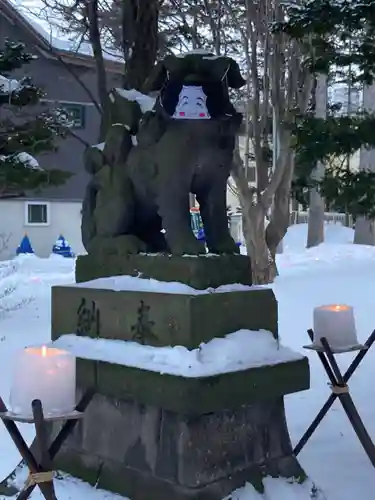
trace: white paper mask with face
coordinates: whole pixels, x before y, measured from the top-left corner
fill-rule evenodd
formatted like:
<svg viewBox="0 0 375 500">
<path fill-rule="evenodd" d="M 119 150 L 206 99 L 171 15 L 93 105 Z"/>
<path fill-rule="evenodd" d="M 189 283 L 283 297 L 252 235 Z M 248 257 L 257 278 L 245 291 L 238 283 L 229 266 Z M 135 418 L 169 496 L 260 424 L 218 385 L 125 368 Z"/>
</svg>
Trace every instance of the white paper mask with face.
<svg viewBox="0 0 375 500">
<path fill-rule="evenodd" d="M 203 120 L 211 119 L 206 105 L 207 97 L 201 86 L 183 86 L 179 96 L 179 100 L 172 118 L 176 119 Z"/>
</svg>

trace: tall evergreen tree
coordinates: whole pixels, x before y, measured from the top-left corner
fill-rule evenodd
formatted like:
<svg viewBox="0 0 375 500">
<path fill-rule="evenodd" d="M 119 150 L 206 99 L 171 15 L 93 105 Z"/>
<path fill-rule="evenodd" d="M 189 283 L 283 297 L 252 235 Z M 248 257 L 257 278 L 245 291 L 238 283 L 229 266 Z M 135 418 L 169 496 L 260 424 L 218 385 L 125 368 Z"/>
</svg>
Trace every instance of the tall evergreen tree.
<svg viewBox="0 0 375 500">
<path fill-rule="evenodd" d="M 6 39 L 3 48 L 0 52 L 0 198 L 23 195 L 27 190 L 35 190 L 49 186 L 63 184 L 72 174 L 59 170 L 45 170 L 40 167 L 36 157 L 44 153 L 56 150 L 58 138 L 65 136 L 69 123 L 67 115 L 62 110 L 47 111 L 43 110 L 39 100 L 45 96 L 43 90 L 35 86 L 30 78 L 16 79 L 11 77 L 11 73 L 34 60 L 36 56 L 27 52 L 23 44 Z"/>
<path fill-rule="evenodd" d="M 333 209 L 348 212 L 356 216 L 375 217 L 375 169 L 358 171 L 352 171 L 343 159 L 362 148 L 375 149 L 375 115 L 361 110 L 346 116 L 340 113 L 337 104 L 328 108 L 326 118 L 315 118 L 313 109 L 301 116 L 296 116 L 293 124 L 298 168 L 294 185 L 299 201 L 306 201 L 303 195 L 314 185 L 320 189 L 324 197 Z M 307 65 L 314 74 L 323 73 L 328 75 L 331 80 L 349 80 L 352 85 L 372 85 L 375 77 L 375 0 L 308 0 L 301 3 L 290 5 L 287 11 L 288 16 L 285 21 L 274 26 L 274 30 L 284 32 L 292 38 L 298 40 L 302 46 L 307 43 L 313 43 L 314 49 L 312 57 L 308 57 L 300 63 Z M 326 173 L 322 180 L 316 181 L 310 176 L 318 160 L 326 163 Z"/>
</svg>

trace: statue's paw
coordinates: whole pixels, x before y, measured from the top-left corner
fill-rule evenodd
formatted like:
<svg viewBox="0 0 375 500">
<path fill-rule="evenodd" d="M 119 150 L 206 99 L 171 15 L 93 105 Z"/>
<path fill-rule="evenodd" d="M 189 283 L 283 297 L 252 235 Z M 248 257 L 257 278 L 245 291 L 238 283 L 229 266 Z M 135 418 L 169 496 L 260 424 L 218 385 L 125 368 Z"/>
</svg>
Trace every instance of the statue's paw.
<svg viewBox="0 0 375 500">
<path fill-rule="evenodd" d="M 146 251 L 146 247 L 144 243 L 135 236 L 131 235 L 120 235 L 111 237 L 101 236 L 96 236 L 90 243 L 88 250 L 88 254 L 122 255 L 125 254 L 135 254 Z"/>
<path fill-rule="evenodd" d="M 240 249 L 238 245 L 236 244 L 232 238 L 228 238 L 224 240 L 211 246 L 208 241 L 208 245 L 209 251 L 210 253 L 219 254 L 238 254 L 240 253 Z"/>
<path fill-rule="evenodd" d="M 206 247 L 204 243 L 193 238 L 191 239 L 193 240 L 177 242 L 174 244 L 170 244 L 170 249 L 172 254 L 177 255 L 198 255 L 207 253 Z"/>
</svg>

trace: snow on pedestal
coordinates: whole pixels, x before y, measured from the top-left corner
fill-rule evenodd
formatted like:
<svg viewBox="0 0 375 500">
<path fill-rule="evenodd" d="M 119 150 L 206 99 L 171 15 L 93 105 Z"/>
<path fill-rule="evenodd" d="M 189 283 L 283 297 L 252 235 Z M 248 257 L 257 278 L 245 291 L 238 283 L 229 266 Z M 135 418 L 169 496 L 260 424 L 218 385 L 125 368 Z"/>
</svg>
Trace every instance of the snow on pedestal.
<svg viewBox="0 0 375 500">
<path fill-rule="evenodd" d="M 196 295 L 218 293 L 238 292 L 243 291 L 253 291 L 268 288 L 264 286 L 260 287 L 240 284 L 241 283 L 235 283 L 228 285 L 224 285 L 214 288 L 208 288 L 203 290 L 197 289 L 183 283 L 177 282 L 165 282 L 154 279 L 145 279 L 137 277 L 136 276 L 115 276 L 103 278 L 99 278 L 84 282 L 69 284 L 65 285 L 68 287 L 97 289 L 119 291 L 128 291 L 149 292 L 167 294 L 179 294 Z"/>
<path fill-rule="evenodd" d="M 222 338 L 216 338 L 206 343 L 202 343 L 197 349 L 190 350 L 183 346 L 165 347 L 154 347 L 140 344 L 136 342 L 106 339 L 94 339 L 73 334 L 60 336 L 52 345 L 60 349 L 65 349 L 79 358 L 95 360 L 172 375 L 192 378 L 201 377 L 208 377 L 224 373 L 240 371 L 262 366 L 269 366 L 303 359 L 302 355 L 294 352 L 288 348 L 280 345 L 270 332 L 264 331 L 239 330 Z"/>
<path fill-rule="evenodd" d="M 17 355 L 13 367 L 13 373 L 10 397 L 10 406 L 13 413 L 27 417 L 32 417 L 32 401 L 36 399 L 41 400 L 45 416 L 54 416 L 66 414 L 74 411 L 76 404 L 76 359 L 72 354 L 64 350 L 44 347 L 30 347 L 23 350 Z"/>
<path fill-rule="evenodd" d="M 20 245 L 17 247 L 16 252 L 17 255 L 24 254 L 34 254 L 34 251 L 31 245 L 31 243 L 29 238 L 26 233 L 25 235 L 21 241 Z"/>
</svg>

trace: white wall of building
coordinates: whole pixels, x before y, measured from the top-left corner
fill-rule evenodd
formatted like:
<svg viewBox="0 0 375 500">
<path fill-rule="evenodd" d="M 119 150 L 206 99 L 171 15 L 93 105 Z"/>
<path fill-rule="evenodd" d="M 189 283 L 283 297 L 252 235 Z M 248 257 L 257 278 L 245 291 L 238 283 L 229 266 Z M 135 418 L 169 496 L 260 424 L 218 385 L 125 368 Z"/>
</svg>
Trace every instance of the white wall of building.
<svg viewBox="0 0 375 500">
<path fill-rule="evenodd" d="M 238 197 L 233 189 L 228 186 L 227 189 L 227 206 L 229 206 L 230 207 L 232 212 L 238 211 L 237 210 L 237 208 L 240 207 L 240 203 Z M 235 184 L 231 179 L 229 184 L 235 188 Z"/>
<path fill-rule="evenodd" d="M 0 200 L 0 260 L 12 259 L 16 254 L 17 248 L 26 232 L 30 240 L 35 253 L 38 257 L 49 257 L 52 247 L 59 235 L 62 234 L 72 247 L 73 252 L 77 254 L 86 253 L 83 247 L 81 239 L 81 213 L 82 203 L 78 201 L 53 201 L 18 199 Z M 43 222 L 34 222 L 30 219 L 38 213 L 44 212 Z"/>
</svg>

